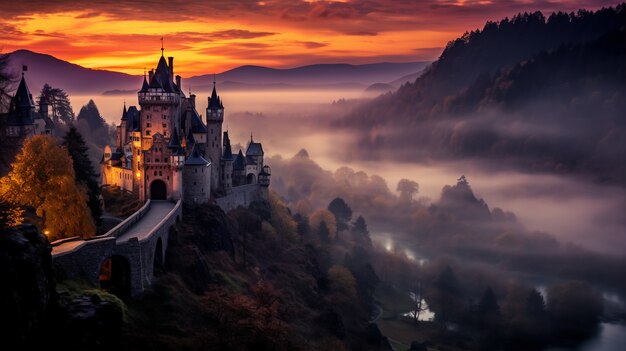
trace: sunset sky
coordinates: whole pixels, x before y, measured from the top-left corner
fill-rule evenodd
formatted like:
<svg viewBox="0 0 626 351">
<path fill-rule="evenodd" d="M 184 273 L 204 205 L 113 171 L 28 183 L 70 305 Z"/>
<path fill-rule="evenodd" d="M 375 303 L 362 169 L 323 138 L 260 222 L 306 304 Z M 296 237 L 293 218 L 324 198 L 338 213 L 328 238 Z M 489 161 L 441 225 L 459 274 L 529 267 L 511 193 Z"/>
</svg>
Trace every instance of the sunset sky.
<svg viewBox="0 0 626 351">
<path fill-rule="evenodd" d="M 366 63 L 386 61 L 400 62 L 436 59 L 446 43 L 468 30 L 481 28 L 487 20 L 495 20 L 521 12 L 540 10 L 547 14 L 553 11 L 571 11 L 581 8 L 593 9 L 616 5 L 617 1 L 519 0 L 486 1 L 472 0 L 370 0 L 358 1 L 270 0 L 260 1 L 148 0 L 127 2 L 109 1 L 39 1 L 19 0 L 11 7 L 0 9 L 1 47 L 2 52 L 24 49 L 45 53 L 86 67 L 142 74 L 145 67 L 151 68 L 160 53 L 160 37 L 164 36 L 166 56 L 176 56 L 176 71 L 184 77 L 222 71 L 247 64 L 284 68 L 316 63 Z"/>
</svg>

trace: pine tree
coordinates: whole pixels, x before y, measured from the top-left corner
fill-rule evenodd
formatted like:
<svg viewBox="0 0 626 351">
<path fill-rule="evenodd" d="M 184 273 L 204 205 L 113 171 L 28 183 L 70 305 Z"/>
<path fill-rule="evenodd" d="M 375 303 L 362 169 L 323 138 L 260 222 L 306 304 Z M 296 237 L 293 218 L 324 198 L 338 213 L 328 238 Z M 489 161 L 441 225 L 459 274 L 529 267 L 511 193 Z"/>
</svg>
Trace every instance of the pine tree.
<svg viewBox="0 0 626 351">
<path fill-rule="evenodd" d="M 73 167 L 77 184 L 84 186 L 87 190 L 88 199 L 87 204 L 90 210 L 95 223 L 98 227 L 102 221 L 101 217 L 102 211 L 100 204 L 100 197 L 101 191 L 97 179 L 98 175 L 95 171 L 88 155 L 88 148 L 81 134 L 72 126 L 65 136 L 63 144 L 67 149 L 73 161 Z"/>
<path fill-rule="evenodd" d="M 68 94 L 63 90 L 59 88 L 54 88 L 46 83 L 41 91 L 38 101 L 45 97 L 47 100 L 51 108 L 53 122 L 58 123 L 61 121 L 68 125 L 74 121 L 75 117 Z"/>
</svg>

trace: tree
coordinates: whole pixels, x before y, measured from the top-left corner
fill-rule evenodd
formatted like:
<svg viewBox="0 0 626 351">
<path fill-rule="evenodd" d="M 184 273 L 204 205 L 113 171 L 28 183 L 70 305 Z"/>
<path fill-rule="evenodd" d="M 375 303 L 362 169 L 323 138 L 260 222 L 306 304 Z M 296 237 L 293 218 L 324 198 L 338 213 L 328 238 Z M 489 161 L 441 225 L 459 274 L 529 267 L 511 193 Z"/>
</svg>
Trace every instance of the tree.
<svg viewBox="0 0 626 351">
<path fill-rule="evenodd" d="M 429 307 L 435 312 L 435 320 L 440 323 L 441 327 L 445 329 L 450 321 L 454 320 L 457 317 L 462 305 L 460 288 L 455 274 L 450 266 L 446 266 L 434 282 L 428 296 Z"/>
<path fill-rule="evenodd" d="M 478 306 L 478 315 L 480 322 L 482 326 L 491 327 L 495 324 L 500 316 L 500 309 L 498 303 L 497 298 L 491 287 L 487 287 L 480 300 Z"/>
<path fill-rule="evenodd" d="M 321 243 L 326 243 L 330 242 L 330 233 L 326 224 L 323 220 L 318 227 L 317 233 Z"/>
<path fill-rule="evenodd" d="M 63 121 L 67 125 L 71 124 L 75 119 L 75 115 L 72 108 L 68 94 L 63 90 L 59 88 L 54 88 L 46 83 L 42 89 L 39 97 L 38 102 L 43 98 L 47 99 L 52 115 L 53 123 L 59 123 L 59 121 Z"/>
<path fill-rule="evenodd" d="M 570 281 L 551 286 L 548 291 L 548 312 L 554 323 L 553 324 L 560 333 L 571 334 L 583 333 L 591 331 L 598 321 L 603 309 L 603 302 L 601 296 L 587 283 L 576 281 Z"/>
<path fill-rule="evenodd" d="M 339 265 L 334 265 L 329 269 L 328 274 L 329 284 L 335 298 L 335 302 L 341 303 L 345 303 L 355 299 L 357 295 L 356 285 L 356 280 L 351 272 L 346 267 Z"/>
<path fill-rule="evenodd" d="M 32 207 L 38 216 L 43 219 L 44 231 L 48 233 L 51 240 L 73 236 L 89 237 L 95 233 L 95 226 L 88 207 L 86 189 L 76 184 L 72 160 L 66 149 L 58 146 L 52 137 L 39 135 L 32 137 L 26 141 L 22 150 L 18 155 L 11 172 L 0 180 L 0 197 L 14 205 Z"/>
<path fill-rule="evenodd" d="M 424 299 L 422 293 L 421 283 L 419 281 L 418 284 L 414 285 L 414 291 L 411 292 L 411 297 L 414 303 L 412 311 L 410 313 L 413 317 L 415 323 L 419 323 L 420 314 L 428 309 L 428 308 L 424 302 Z"/>
<path fill-rule="evenodd" d="M 352 238 L 355 243 L 369 249 L 372 247 L 372 243 L 366 222 L 363 216 L 359 216 L 354 223 L 352 227 L 351 232 Z"/>
<path fill-rule="evenodd" d="M 333 214 L 329 211 L 325 209 L 319 209 L 312 214 L 309 219 L 310 227 L 313 233 L 319 232 L 321 223 L 325 223 L 327 229 L 329 234 L 329 239 L 335 239 L 337 230 L 336 220 Z"/>
<path fill-rule="evenodd" d="M 63 144 L 71 156 L 75 175 L 76 182 L 87 189 L 88 200 L 87 203 L 96 226 L 100 225 L 102 221 L 101 217 L 102 211 L 100 200 L 101 191 L 97 179 L 98 176 L 93 167 L 88 155 L 89 150 L 81 134 L 77 132 L 76 128 L 72 126 L 65 136 Z"/>
<path fill-rule="evenodd" d="M 397 190 L 400 194 L 400 202 L 408 203 L 412 202 L 413 196 L 419 192 L 419 185 L 417 182 L 407 179 L 401 179 L 397 185 Z"/>
<path fill-rule="evenodd" d="M 278 234 L 292 241 L 298 240 L 298 223 L 294 220 L 288 207 L 281 201 L 279 196 L 276 192 L 272 191 L 269 196 L 270 210 L 270 224 L 274 227 Z"/>
<path fill-rule="evenodd" d="M 348 230 L 348 224 L 352 217 L 352 210 L 342 198 L 335 198 L 328 204 L 328 209 L 335 217 L 337 225 L 337 231 Z"/>
<path fill-rule="evenodd" d="M 82 107 L 76 119 L 79 122 L 84 121 L 92 131 L 96 131 L 102 128 L 106 127 L 106 122 L 100 114 L 98 109 L 94 101 L 91 98 L 88 103 Z"/>
</svg>

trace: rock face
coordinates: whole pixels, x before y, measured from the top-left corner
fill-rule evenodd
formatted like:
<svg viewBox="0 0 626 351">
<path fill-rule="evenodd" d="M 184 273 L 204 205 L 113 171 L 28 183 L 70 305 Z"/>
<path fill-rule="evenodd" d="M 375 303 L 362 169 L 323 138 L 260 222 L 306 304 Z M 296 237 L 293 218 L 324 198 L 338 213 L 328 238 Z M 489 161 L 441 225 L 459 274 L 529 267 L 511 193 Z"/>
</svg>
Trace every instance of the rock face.
<svg viewBox="0 0 626 351">
<path fill-rule="evenodd" d="M 54 303 L 55 297 L 55 283 L 51 255 L 51 248 L 47 239 L 34 225 L 22 225 L 0 234 L 0 336 L 4 344 L 23 345 L 35 339 L 42 333 L 43 325 Z"/>
<path fill-rule="evenodd" d="M 88 348 L 94 345 L 115 345 L 119 340 L 123 324 L 123 312 L 119 306 L 110 301 L 105 300 L 96 294 L 87 294 L 69 299 L 60 298 L 60 311 L 57 322 L 61 329 L 67 330 L 71 330 L 73 337 L 66 342 L 70 346 L 80 348 Z"/>
</svg>

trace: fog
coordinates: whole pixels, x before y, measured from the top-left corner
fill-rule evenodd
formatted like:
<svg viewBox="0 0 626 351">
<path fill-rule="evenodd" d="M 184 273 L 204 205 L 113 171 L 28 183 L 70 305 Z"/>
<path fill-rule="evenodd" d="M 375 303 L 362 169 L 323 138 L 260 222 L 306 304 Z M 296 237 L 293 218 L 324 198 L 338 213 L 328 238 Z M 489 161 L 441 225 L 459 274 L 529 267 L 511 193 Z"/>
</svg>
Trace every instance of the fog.
<svg viewBox="0 0 626 351">
<path fill-rule="evenodd" d="M 282 160 L 288 160 L 302 149 L 306 150 L 310 158 L 323 169 L 332 172 L 344 166 L 383 178 L 391 194 L 396 194 L 396 185 L 400 179 L 407 178 L 419 183 L 419 196 L 421 202 L 431 202 L 438 199 L 444 186 L 455 183 L 459 175 L 465 175 L 469 180 L 475 193 L 492 208 L 497 207 L 513 212 L 528 230 L 548 232 L 564 242 L 572 242 L 594 250 L 621 255 L 626 254 L 626 219 L 623 214 L 626 209 L 626 190 L 618 186 L 601 185 L 570 175 L 560 175 L 496 167 L 493 162 L 477 159 L 437 161 L 433 158 L 419 157 L 412 161 L 407 157 L 387 157 L 380 153 L 370 160 L 365 156 L 371 146 L 361 148 L 362 131 L 353 132 L 348 128 L 335 128 L 332 123 L 348 113 L 362 100 L 362 90 L 336 90 L 296 91 L 218 91 L 224 102 L 226 115 L 224 125 L 229 131 L 233 143 L 245 146 L 252 133 L 255 140 L 262 142 L 267 157 L 281 156 Z M 124 96 L 71 96 L 73 106 L 76 111 L 92 97 L 108 123 L 119 123 L 124 98 L 128 106 L 137 104 L 136 94 Z M 422 154 L 429 150 L 416 150 L 416 143 L 408 143 L 398 149 L 403 155 Z M 199 113 L 203 114 L 210 91 L 196 92 Z M 509 132 L 526 132 L 534 126 L 518 125 L 506 127 Z M 333 198 L 320 198 L 313 206 L 322 207 Z M 548 134 L 558 132 L 547 128 L 541 133 Z"/>
</svg>

